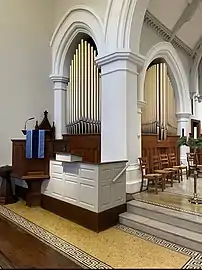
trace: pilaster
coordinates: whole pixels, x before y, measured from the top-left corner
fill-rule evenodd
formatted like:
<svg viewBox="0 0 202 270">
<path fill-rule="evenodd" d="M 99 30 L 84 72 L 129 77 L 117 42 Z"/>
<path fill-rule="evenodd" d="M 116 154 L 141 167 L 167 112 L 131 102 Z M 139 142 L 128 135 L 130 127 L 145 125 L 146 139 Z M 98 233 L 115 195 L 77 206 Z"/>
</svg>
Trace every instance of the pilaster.
<svg viewBox="0 0 202 270">
<path fill-rule="evenodd" d="M 96 63 L 101 67 L 102 83 L 102 94 L 101 105 L 102 109 L 101 116 L 102 114 L 101 125 L 101 161 L 104 162 L 128 160 L 129 166 L 127 170 L 127 184 L 126 188 L 128 193 L 134 193 L 134 182 L 136 185 L 137 179 L 139 184 L 139 173 L 138 158 L 141 154 L 141 115 L 139 112 L 137 97 L 138 87 L 138 71 L 142 66 L 144 62 L 144 58 L 140 55 L 134 54 L 127 51 L 120 51 L 98 58 Z"/>
<path fill-rule="evenodd" d="M 69 79 L 63 76 L 55 75 L 51 75 L 50 77 L 53 82 L 54 86 L 53 88 L 54 92 L 54 118 L 56 130 L 56 137 L 57 139 L 61 139 L 62 138 L 62 134 L 66 133 L 66 108 L 67 98 L 66 96 Z"/>
<path fill-rule="evenodd" d="M 178 135 L 182 136 L 183 131 L 184 132 L 184 136 L 188 136 L 188 135 L 190 131 L 190 124 L 189 122 L 191 114 L 189 113 L 178 113 L 176 114 L 178 121 Z M 187 157 L 186 155 L 189 151 L 189 147 L 185 146 L 181 146 L 180 149 L 180 161 L 182 164 L 186 164 L 187 162 Z"/>
</svg>

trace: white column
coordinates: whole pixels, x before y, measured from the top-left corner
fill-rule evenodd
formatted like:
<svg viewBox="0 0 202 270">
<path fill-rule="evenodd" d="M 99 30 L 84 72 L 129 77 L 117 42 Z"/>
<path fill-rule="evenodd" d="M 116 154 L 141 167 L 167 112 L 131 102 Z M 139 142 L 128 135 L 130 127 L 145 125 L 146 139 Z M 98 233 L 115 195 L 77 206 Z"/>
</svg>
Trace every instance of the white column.
<svg viewBox="0 0 202 270">
<path fill-rule="evenodd" d="M 199 96 L 195 96 L 194 100 L 195 106 L 195 116 L 194 118 L 201 121 L 202 124 L 202 103 L 201 101 L 202 97 L 201 97 L 198 95 Z"/>
<path fill-rule="evenodd" d="M 117 52 L 97 59 L 97 63 L 101 66 L 102 79 L 101 120 L 101 162 L 128 160 L 129 166 L 127 173 L 127 192 L 133 193 L 132 191 L 131 182 L 136 183 L 139 176 L 138 158 L 141 154 L 141 142 L 140 133 L 141 118 L 138 112 L 137 99 L 137 90 L 138 66 L 142 65 L 144 60 L 141 56 L 128 52 L 123 51 L 121 52 Z"/>
<path fill-rule="evenodd" d="M 54 92 L 54 118 L 56 130 L 56 139 L 60 139 L 62 138 L 62 134 L 65 134 L 66 132 L 66 105 L 67 97 L 66 97 L 68 81 L 69 81 L 68 78 L 61 76 L 53 75 L 50 77 L 53 82 L 54 86 L 53 88 Z"/>
<path fill-rule="evenodd" d="M 189 136 L 187 135 L 191 132 L 190 129 L 190 118 L 191 114 L 187 113 L 177 113 L 178 123 L 178 135 L 181 136 L 182 136 L 182 129 L 184 129 L 184 136 Z M 186 164 L 187 162 L 187 157 L 186 153 L 190 152 L 189 151 L 189 147 L 185 146 L 181 146 L 180 149 L 180 161 L 182 164 Z"/>
</svg>

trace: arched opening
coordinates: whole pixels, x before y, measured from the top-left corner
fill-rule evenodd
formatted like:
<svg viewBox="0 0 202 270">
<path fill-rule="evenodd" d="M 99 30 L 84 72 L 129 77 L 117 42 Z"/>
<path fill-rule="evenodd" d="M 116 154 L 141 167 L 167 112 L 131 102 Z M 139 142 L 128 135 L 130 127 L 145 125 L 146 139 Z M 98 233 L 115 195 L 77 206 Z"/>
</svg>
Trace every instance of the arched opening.
<svg viewBox="0 0 202 270">
<path fill-rule="evenodd" d="M 70 46 L 65 62 L 64 71 L 68 73 L 69 81 L 69 85 L 67 93 L 67 101 L 66 118 L 67 134 L 81 134 L 100 133 L 100 71 L 95 61 L 95 59 L 98 53 L 97 48 L 93 39 L 88 35 L 79 33 L 74 40 Z"/>
<path fill-rule="evenodd" d="M 142 134 L 157 134 L 159 140 L 165 140 L 168 136 L 177 135 L 177 121 L 176 112 L 175 95 L 171 80 L 169 76 L 169 72 L 167 64 L 163 58 L 158 58 L 153 60 L 149 66 L 146 73 L 144 87 L 144 95 L 146 104 L 143 109 L 142 114 Z"/>
<path fill-rule="evenodd" d="M 142 109 L 141 129 L 142 131 L 142 156 L 147 157 L 151 169 L 153 166 L 153 157 L 162 154 L 175 153 L 176 157 L 180 160 L 180 150 L 177 145 L 177 142 L 182 131 L 187 132 L 179 126 L 180 124 L 179 117 L 177 118 L 179 112 L 184 114 L 189 112 L 190 108 L 190 101 L 188 102 L 189 96 L 185 96 L 184 89 L 188 89 L 187 85 L 181 80 L 183 71 L 181 68 L 179 59 L 172 45 L 166 43 L 162 43 L 154 46 L 149 52 L 145 66 L 141 75 L 141 78 L 145 78 L 139 83 L 142 83 L 142 92 L 140 92 L 140 96 L 144 98 L 145 105 Z"/>
</svg>

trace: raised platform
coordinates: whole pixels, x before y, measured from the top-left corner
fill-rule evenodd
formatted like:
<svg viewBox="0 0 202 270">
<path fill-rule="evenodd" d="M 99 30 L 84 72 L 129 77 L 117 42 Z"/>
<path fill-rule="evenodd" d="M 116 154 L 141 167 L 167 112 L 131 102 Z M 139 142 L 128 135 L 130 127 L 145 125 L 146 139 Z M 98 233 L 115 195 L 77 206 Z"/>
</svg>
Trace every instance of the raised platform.
<svg viewBox="0 0 202 270">
<path fill-rule="evenodd" d="M 197 251 L 202 251 L 202 205 L 196 205 L 190 204 L 188 200 L 193 194 L 193 179 L 189 177 L 189 180 L 184 180 L 181 184 L 175 183 L 173 188 L 167 188 L 165 192 L 160 192 L 157 196 L 153 191 L 136 194 L 132 196 L 132 200 L 127 202 L 127 212 L 120 214 L 120 223 L 131 228 L 145 232 L 183 246 L 185 246 Z M 198 179 L 198 183 L 199 197 L 202 189 L 201 182 L 200 184 L 201 179 Z"/>
</svg>

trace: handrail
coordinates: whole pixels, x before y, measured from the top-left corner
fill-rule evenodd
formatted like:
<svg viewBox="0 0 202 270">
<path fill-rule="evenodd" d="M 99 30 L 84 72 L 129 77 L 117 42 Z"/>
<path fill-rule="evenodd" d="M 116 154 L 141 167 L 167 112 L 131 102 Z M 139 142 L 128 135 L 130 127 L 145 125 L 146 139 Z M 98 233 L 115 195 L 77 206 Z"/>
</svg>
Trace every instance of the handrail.
<svg viewBox="0 0 202 270">
<path fill-rule="evenodd" d="M 122 170 L 112 181 L 112 182 L 116 182 L 118 179 L 125 171 L 129 166 L 129 164 L 127 164 Z"/>
</svg>

